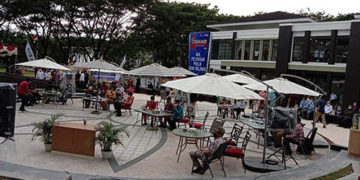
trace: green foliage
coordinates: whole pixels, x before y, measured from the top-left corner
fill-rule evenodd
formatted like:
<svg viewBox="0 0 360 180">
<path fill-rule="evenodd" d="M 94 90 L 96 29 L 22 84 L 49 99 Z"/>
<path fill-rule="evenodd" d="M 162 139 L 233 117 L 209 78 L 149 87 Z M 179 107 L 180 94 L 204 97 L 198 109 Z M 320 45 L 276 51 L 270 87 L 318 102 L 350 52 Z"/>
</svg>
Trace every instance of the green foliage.
<svg viewBox="0 0 360 180">
<path fill-rule="evenodd" d="M 319 22 L 334 21 L 339 21 L 350 20 L 354 19 L 354 14 L 356 13 L 340 14 L 339 14 L 336 16 L 330 14 L 325 11 L 321 11 L 313 12 L 310 8 L 306 8 L 298 11 L 298 14 L 309 17 Z"/>
<path fill-rule="evenodd" d="M 56 115 L 51 115 L 51 117 L 41 122 L 36 122 L 32 124 L 34 127 L 32 131 L 34 133 L 32 139 L 32 141 L 36 139 L 37 137 L 41 137 L 41 140 L 46 144 L 51 144 L 52 142 L 52 127 L 57 124 L 59 123 L 55 121 L 62 115 L 58 114 L 54 114 Z"/>
<path fill-rule="evenodd" d="M 339 179 L 348 175 L 352 174 L 354 171 L 351 163 L 350 165 L 349 165 L 344 168 L 338 170 L 329 174 L 319 177 L 311 179 L 312 180 L 334 180 Z"/>
<path fill-rule="evenodd" d="M 106 121 L 102 121 L 97 129 L 98 133 L 96 137 L 95 138 L 95 142 L 100 144 L 102 152 L 103 151 L 111 151 L 112 147 L 112 145 L 123 145 L 121 138 L 119 138 L 119 134 L 122 133 L 126 134 L 127 137 L 129 137 L 129 135 L 127 131 L 126 130 L 127 127 L 125 126 L 118 128 L 111 123 Z"/>
<path fill-rule="evenodd" d="M 184 3 L 172 2 L 164 2 L 156 1 L 138 14 L 135 20 L 136 26 L 133 28 L 135 37 L 139 40 L 139 46 L 144 49 L 152 53 L 154 62 L 156 62 L 169 67 L 180 65 L 181 66 L 186 67 L 188 62 L 188 49 L 189 33 L 199 31 L 208 31 L 206 25 L 220 22 L 229 19 L 234 18 L 234 16 L 220 15 L 219 16 L 217 8 L 209 8 L 209 4 Z"/>
</svg>

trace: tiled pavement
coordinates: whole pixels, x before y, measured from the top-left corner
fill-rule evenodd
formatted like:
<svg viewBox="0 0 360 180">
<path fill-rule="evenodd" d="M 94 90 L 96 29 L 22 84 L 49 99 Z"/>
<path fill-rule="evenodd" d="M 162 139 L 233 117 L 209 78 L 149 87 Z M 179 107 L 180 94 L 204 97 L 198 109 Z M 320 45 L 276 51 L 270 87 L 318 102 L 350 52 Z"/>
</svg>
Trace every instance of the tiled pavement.
<svg viewBox="0 0 360 180">
<path fill-rule="evenodd" d="M 75 100 L 75 104 L 69 104 L 65 106 L 60 105 L 56 106 L 51 104 L 43 106 L 39 105 L 32 107 L 28 107 L 28 112 L 24 113 L 17 112 L 15 133 L 16 143 L 15 151 L 13 151 L 14 147 L 10 148 L 6 148 L 0 147 L 0 154 L 8 149 L 8 153 L 3 153 L 0 159 L 13 163 L 38 168 L 68 171 L 74 173 L 103 175 L 107 176 L 138 177 L 142 178 L 149 177 L 153 178 L 162 177 L 195 177 L 190 175 L 188 169 L 189 159 L 186 153 L 195 149 L 191 145 L 181 157 L 179 163 L 173 163 L 178 138 L 166 129 L 159 131 L 149 131 L 139 123 L 133 126 L 136 119 L 139 118 L 134 111 L 131 117 L 128 112 L 124 112 L 122 117 L 110 116 L 108 110 L 99 115 L 90 114 L 91 109 L 82 110 L 79 100 Z M 124 125 L 128 126 L 127 130 L 130 134 L 130 138 L 124 138 L 124 146 L 115 146 L 113 150 L 114 158 L 108 162 L 101 159 L 99 147 L 96 148 L 95 159 L 85 159 L 61 154 L 47 153 L 44 152 L 41 142 L 37 141 L 33 142 L 30 141 L 30 135 L 32 128 L 30 124 L 47 118 L 52 114 L 61 113 L 65 115 L 60 117 L 58 121 L 65 122 L 80 122 L 85 118 L 89 124 L 94 124 L 104 120 L 109 121 L 121 126 Z M 206 124 L 209 128 L 216 113 L 216 106 L 210 103 L 203 102 L 199 104 L 199 110 L 196 115 L 201 120 L 208 110 L 210 114 L 209 119 Z M 228 171 L 229 176 L 239 176 L 243 175 L 239 161 L 235 159 L 227 159 L 226 168 Z M 253 135 L 252 142 L 248 146 L 247 156 L 259 156 L 262 152 L 262 146 L 258 150 L 256 142 L 255 135 Z M 320 157 L 325 151 L 319 150 L 316 155 L 311 157 L 310 159 L 300 155 L 294 155 L 301 165 L 307 164 Z M 133 108 L 143 105 L 148 96 L 136 96 Z M 224 124 L 226 132 L 230 132 L 234 122 L 229 121 Z M 289 166 L 296 167 L 293 162 L 289 162 Z M 167 172 L 167 175 L 163 175 L 161 171 Z M 14 154 L 9 156 L 3 154 Z M 247 172 L 251 175 L 254 172 Z M 268 150 L 269 154 L 273 150 Z"/>
</svg>

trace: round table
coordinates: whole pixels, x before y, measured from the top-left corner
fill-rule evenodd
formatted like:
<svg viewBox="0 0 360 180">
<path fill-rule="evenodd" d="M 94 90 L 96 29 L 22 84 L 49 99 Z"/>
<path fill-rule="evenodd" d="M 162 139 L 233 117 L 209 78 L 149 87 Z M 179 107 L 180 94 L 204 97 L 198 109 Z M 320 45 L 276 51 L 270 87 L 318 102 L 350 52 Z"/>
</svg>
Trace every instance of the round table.
<svg viewBox="0 0 360 180">
<path fill-rule="evenodd" d="M 179 136 L 179 141 L 176 153 L 178 155 L 177 162 L 178 162 L 182 151 L 183 152 L 186 148 L 188 143 L 189 144 L 195 144 L 195 145 L 199 151 L 202 146 L 203 146 L 203 143 L 202 143 L 205 138 L 209 138 L 212 134 L 209 132 L 197 129 L 193 130 L 184 131 L 183 128 L 177 128 L 179 129 L 174 129 L 172 132 L 177 136 Z M 198 144 L 199 142 L 199 146 Z"/>
</svg>

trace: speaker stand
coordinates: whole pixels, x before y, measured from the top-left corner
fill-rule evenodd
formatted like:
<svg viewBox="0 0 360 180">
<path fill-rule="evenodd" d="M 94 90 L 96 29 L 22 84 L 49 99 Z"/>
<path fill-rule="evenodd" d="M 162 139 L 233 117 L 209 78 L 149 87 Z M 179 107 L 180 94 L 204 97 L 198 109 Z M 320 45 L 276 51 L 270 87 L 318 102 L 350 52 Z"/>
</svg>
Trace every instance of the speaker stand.
<svg viewBox="0 0 360 180">
<path fill-rule="evenodd" d="M 14 142 L 15 142 L 15 138 L 14 140 L 12 137 L 5 137 L 5 138 L 0 144 L 4 144 L 6 141 L 10 140 Z"/>
</svg>

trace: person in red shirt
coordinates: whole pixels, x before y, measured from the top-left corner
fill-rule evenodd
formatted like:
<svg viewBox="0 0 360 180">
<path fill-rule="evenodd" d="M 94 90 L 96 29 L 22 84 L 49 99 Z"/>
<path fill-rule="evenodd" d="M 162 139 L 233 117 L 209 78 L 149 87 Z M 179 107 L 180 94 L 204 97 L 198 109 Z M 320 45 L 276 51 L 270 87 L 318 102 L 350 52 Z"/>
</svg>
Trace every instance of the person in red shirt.
<svg viewBox="0 0 360 180">
<path fill-rule="evenodd" d="M 29 88 L 29 83 L 31 83 L 31 81 L 28 77 L 27 79 L 21 82 L 18 87 L 17 93 L 21 99 L 22 101 L 21 105 L 19 110 L 23 112 L 27 110 L 25 110 L 25 105 L 27 104 L 28 100 L 28 94 L 31 92 Z"/>
<path fill-rule="evenodd" d="M 148 109 L 149 110 L 153 110 L 157 108 L 158 104 L 159 103 L 155 101 L 155 97 L 153 96 L 151 96 L 150 101 L 147 101 L 147 103 L 144 107 L 144 110 Z M 143 125 L 147 125 L 146 118 L 147 120 L 147 116 L 145 115 L 143 115 L 143 119 L 144 121 Z M 153 124 L 153 118 L 151 121 L 151 124 Z"/>
</svg>

